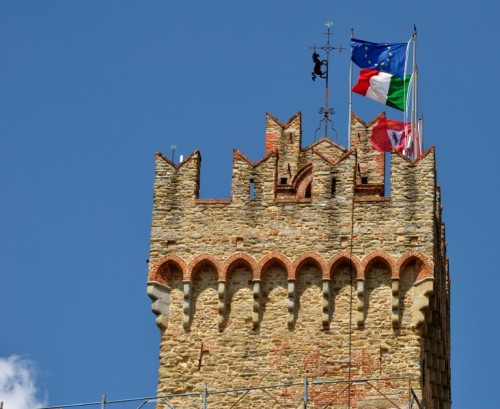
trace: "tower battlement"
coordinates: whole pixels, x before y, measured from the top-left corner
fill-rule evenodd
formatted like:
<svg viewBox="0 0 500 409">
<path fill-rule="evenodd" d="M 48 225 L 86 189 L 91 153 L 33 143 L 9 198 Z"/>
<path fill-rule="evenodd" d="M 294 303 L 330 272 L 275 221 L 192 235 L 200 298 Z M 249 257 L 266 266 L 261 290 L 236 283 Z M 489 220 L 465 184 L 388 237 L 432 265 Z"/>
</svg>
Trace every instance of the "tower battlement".
<svg viewBox="0 0 500 409">
<path fill-rule="evenodd" d="M 303 376 L 336 378 L 386 376 L 411 378 L 412 387 L 429 408 L 445 408 L 450 399 L 449 349 L 449 284 L 439 190 L 436 184 L 435 150 L 431 147 L 414 162 L 395 151 L 391 153 L 390 192 L 386 194 L 384 153 L 371 149 L 369 135 L 378 118 L 366 124 L 356 115 L 352 116 L 351 149 L 346 149 L 325 137 L 303 149 L 300 112 L 284 123 L 266 114 L 265 155 L 256 163 L 234 149 L 231 198 L 227 199 L 199 199 L 201 154 L 196 150 L 178 165 L 157 153 L 148 290 L 162 335 L 158 392 L 162 394 L 194 390 L 201 381 L 223 388 L 273 382 Z M 395 391 L 395 399 L 404 399 L 403 393 Z"/>
</svg>

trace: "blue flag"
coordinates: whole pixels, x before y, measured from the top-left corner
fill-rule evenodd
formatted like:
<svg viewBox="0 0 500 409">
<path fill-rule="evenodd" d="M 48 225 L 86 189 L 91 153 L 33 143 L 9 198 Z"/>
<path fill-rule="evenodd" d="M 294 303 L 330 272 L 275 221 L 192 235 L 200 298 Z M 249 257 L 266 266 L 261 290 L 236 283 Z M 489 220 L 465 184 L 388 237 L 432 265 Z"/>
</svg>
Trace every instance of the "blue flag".
<svg viewBox="0 0 500 409">
<path fill-rule="evenodd" d="M 352 54 L 351 59 L 357 65 L 362 68 L 370 68 L 386 72 L 404 79 L 405 71 L 405 66 L 407 43 L 376 43 L 355 39 L 351 39 Z"/>
</svg>

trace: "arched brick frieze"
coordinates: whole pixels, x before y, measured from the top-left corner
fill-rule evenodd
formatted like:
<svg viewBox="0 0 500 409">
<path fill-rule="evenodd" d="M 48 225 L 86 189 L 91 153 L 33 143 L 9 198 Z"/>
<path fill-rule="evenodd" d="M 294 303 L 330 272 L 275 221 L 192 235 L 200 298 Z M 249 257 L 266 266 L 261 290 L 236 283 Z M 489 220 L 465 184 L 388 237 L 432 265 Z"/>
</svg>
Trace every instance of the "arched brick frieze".
<svg viewBox="0 0 500 409">
<path fill-rule="evenodd" d="M 323 278 L 327 271 L 327 264 L 323 258 L 319 254 L 315 252 L 306 252 L 301 255 L 294 260 L 292 265 L 291 278 L 296 278 L 299 270 L 305 265 L 309 263 L 316 265 L 321 272 Z"/>
<path fill-rule="evenodd" d="M 387 253 L 381 250 L 377 250 L 372 252 L 364 258 L 361 263 L 361 271 L 362 277 L 365 277 L 368 269 L 373 263 L 379 261 L 387 265 L 391 273 L 391 277 L 396 277 L 397 272 L 395 259 Z"/>
<path fill-rule="evenodd" d="M 411 306 L 411 318 L 410 325 L 413 327 L 417 327 L 421 325 L 425 322 L 425 315 L 429 308 L 430 299 L 433 293 L 434 283 L 434 269 L 433 262 L 424 254 L 420 252 L 412 250 L 405 253 L 398 259 L 396 267 L 399 275 L 401 277 L 406 268 L 412 263 L 416 264 L 417 271 L 415 280 L 413 283 L 413 302 Z"/>
<path fill-rule="evenodd" d="M 254 300 L 256 295 L 260 305 L 259 314 L 255 314 L 256 310 L 254 308 L 254 317 L 257 318 L 257 322 L 254 321 L 254 327 L 262 325 L 264 330 L 269 330 L 275 326 L 278 315 L 280 320 L 285 319 L 289 326 L 293 325 L 294 311 L 294 281 L 289 280 L 292 269 L 292 264 L 288 258 L 279 252 L 272 252 L 259 261 L 254 283 L 260 286 L 260 295 L 254 291 Z M 273 268 L 274 265 L 279 268 Z"/>
<path fill-rule="evenodd" d="M 364 281 L 363 285 L 358 284 L 358 324 L 378 327 L 382 330 L 387 323 L 387 314 L 391 314 L 392 326 L 398 322 L 398 307 L 395 303 L 398 299 L 398 280 L 395 271 L 395 259 L 387 253 L 381 250 L 376 250 L 368 255 L 362 260 L 361 265 Z M 363 303 L 363 307 L 361 310 L 361 303 Z"/>
<path fill-rule="evenodd" d="M 322 257 L 317 253 L 313 252 L 306 252 L 295 259 L 293 263 L 293 280 L 289 285 L 289 302 L 293 302 L 293 305 L 289 305 L 289 316 L 291 327 L 307 325 L 311 322 L 317 321 L 318 325 L 322 325 L 322 317 L 324 293 L 324 283 L 322 278 L 327 267 L 326 263 Z M 314 268 L 308 268 L 309 265 Z M 292 288 L 290 284 L 295 285 Z M 329 288 L 326 288 L 327 293 Z"/>
<path fill-rule="evenodd" d="M 193 276 L 197 269 L 204 265 L 208 264 L 214 268 L 217 274 L 219 280 L 222 280 L 221 275 L 223 270 L 221 264 L 217 258 L 212 255 L 208 253 L 203 253 L 196 257 L 189 263 L 187 280 L 192 280 Z"/>
<path fill-rule="evenodd" d="M 361 278 L 362 271 L 359 259 L 355 255 L 350 253 L 346 251 L 342 251 L 331 258 L 327 264 L 327 268 L 324 273 L 323 278 L 325 279 L 329 279 L 337 268 L 344 263 L 348 265 L 352 263 L 353 268 L 357 278 Z"/>
<path fill-rule="evenodd" d="M 257 263 L 254 258 L 245 253 L 241 252 L 233 255 L 227 258 L 222 267 L 221 274 L 223 275 L 222 279 L 227 281 L 229 272 L 233 269 L 238 266 L 243 265 L 247 266 L 251 271 L 253 275 L 257 269 Z"/>
<path fill-rule="evenodd" d="M 285 270 L 290 279 L 293 271 L 292 264 L 286 256 L 279 252 L 272 252 L 261 259 L 258 263 L 257 268 L 254 272 L 254 279 L 261 279 L 263 270 L 273 264 L 278 264 L 282 266 Z"/>
<path fill-rule="evenodd" d="M 154 262 L 152 266 L 150 267 L 148 277 L 148 281 L 152 281 L 161 283 L 167 285 L 166 278 L 166 271 L 168 271 L 169 267 L 173 266 L 181 271 L 183 278 L 187 275 L 187 270 L 186 263 L 181 258 L 172 254 L 168 255 L 163 257 Z"/>
<path fill-rule="evenodd" d="M 364 309 L 364 283 L 360 260 L 354 255 L 347 251 L 342 251 L 331 258 L 328 264 L 328 276 L 323 278 L 328 278 L 334 281 L 340 279 L 345 272 L 340 272 L 340 275 L 333 276 L 341 266 L 351 266 L 357 282 L 353 283 L 356 293 L 357 300 L 356 307 L 356 314 L 355 319 L 359 326 L 364 322 L 364 317 L 363 313 Z M 323 318 L 323 325 L 326 326 L 327 311 L 324 307 Z M 329 303 L 334 301 L 329 299 Z M 350 277 L 348 281 L 351 281 Z M 326 305 L 326 299 L 324 303 Z"/>
<path fill-rule="evenodd" d="M 159 328 L 163 330 L 167 329 L 170 313 L 170 307 L 172 300 L 172 290 L 182 290 L 182 278 L 187 270 L 186 263 L 179 257 L 170 254 L 159 259 L 150 267 L 148 278 L 147 294 L 151 298 L 152 304 L 151 308 L 156 316 L 156 322 Z"/>
<path fill-rule="evenodd" d="M 250 291 L 250 298 L 254 302 L 258 301 L 259 296 L 259 292 L 252 297 L 252 287 L 251 280 L 257 267 L 256 261 L 246 253 L 241 252 L 235 254 L 227 259 L 223 264 L 221 274 L 223 278 L 219 277 L 218 289 L 219 295 L 219 329 L 223 329 L 227 324 L 229 317 L 227 308 L 232 302 L 233 295 L 240 290 L 246 291 L 247 287 Z M 238 313 L 239 303 L 236 303 L 235 308 L 230 309 L 236 316 L 240 317 L 242 313 Z M 249 271 L 242 272 L 242 271 L 237 272 L 236 269 L 242 266 L 247 267 Z M 235 280 L 234 274 L 238 274 L 240 278 Z M 254 307 L 258 310 L 258 306 Z"/>
<path fill-rule="evenodd" d="M 397 260 L 396 267 L 396 273 L 400 277 L 402 272 L 407 265 L 412 262 L 417 262 L 418 274 L 416 280 L 421 280 L 429 277 L 433 277 L 433 270 L 434 272 L 433 262 L 424 254 L 420 252 L 411 250 L 405 253 Z"/>
</svg>

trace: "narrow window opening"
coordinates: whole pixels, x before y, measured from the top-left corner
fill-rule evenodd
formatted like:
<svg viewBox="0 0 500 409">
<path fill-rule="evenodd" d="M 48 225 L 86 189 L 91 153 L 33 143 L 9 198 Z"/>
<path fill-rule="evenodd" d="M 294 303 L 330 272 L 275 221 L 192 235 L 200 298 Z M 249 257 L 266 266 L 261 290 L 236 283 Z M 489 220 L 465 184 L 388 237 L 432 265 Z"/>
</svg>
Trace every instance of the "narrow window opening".
<svg viewBox="0 0 500 409">
<path fill-rule="evenodd" d="M 253 200 L 254 198 L 255 200 L 255 188 L 254 179 L 250 179 L 249 194 L 249 199 Z"/>
<path fill-rule="evenodd" d="M 334 196 L 336 195 L 336 178 L 332 178 L 331 185 L 331 195 Z"/>
<path fill-rule="evenodd" d="M 361 177 L 361 183 L 364 184 L 368 184 L 368 177 L 364 176 L 365 177 Z"/>
<path fill-rule="evenodd" d="M 280 180 L 280 184 L 284 185 L 287 184 L 287 178 L 281 178 Z"/>
<path fill-rule="evenodd" d="M 426 367 L 426 362 L 424 358 L 422 361 L 422 369 L 421 367 L 422 373 L 422 384 L 425 385 L 425 381 Z"/>
<path fill-rule="evenodd" d="M 305 198 L 311 198 L 312 196 L 312 188 L 311 183 L 309 183 L 306 189 L 305 194 Z"/>
</svg>

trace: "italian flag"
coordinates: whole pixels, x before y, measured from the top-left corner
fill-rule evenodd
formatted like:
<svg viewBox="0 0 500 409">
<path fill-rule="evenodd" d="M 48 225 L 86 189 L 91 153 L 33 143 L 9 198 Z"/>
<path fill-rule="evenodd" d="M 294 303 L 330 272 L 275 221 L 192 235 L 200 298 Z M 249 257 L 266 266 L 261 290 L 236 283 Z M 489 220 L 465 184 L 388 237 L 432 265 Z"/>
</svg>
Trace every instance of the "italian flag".
<svg viewBox="0 0 500 409">
<path fill-rule="evenodd" d="M 389 152 L 394 149 L 400 152 L 404 150 L 407 143 L 407 140 L 411 133 L 411 124 L 399 121 L 386 119 L 385 115 L 379 119 L 379 123 L 372 128 L 371 141 L 372 148 L 376 150 Z"/>
<path fill-rule="evenodd" d="M 358 82 L 352 89 L 352 91 L 359 94 L 394 108 L 404 111 L 411 76 L 406 76 L 406 81 L 401 78 L 391 74 L 372 69 L 361 69 Z"/>
</svg>

